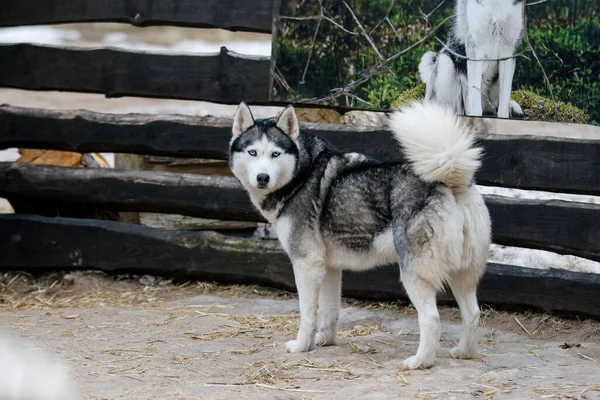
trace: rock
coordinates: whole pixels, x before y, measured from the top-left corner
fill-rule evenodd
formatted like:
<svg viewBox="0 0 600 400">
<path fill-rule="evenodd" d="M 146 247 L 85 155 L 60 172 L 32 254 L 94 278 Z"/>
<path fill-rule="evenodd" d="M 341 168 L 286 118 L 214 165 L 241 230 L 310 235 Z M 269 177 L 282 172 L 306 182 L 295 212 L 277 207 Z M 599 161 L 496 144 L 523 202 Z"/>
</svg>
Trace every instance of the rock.
<svg viewBox="0 0 600 400">
<path fill-rule="evenodd" d="M 61 284 L 61 286 L 64 288 L 73 286 L 75 283 L 75 276 L 70 274 L 66 274 L 65 276 L 64 274 Z"/>
<path fill-rule="evenodd" d="M 299 121 L 302 122 L 325 123 L 334 124 L 343 124 L 344 121 L 340 113 L 336 111 L 331 109 L 311 108 L 296 108 L 296 113 Z"/>
<path fill-rule="evenodd" d="M 144 275 L 139 278 L 140 285 L 141 284 L 145 286 L 149 286 L 153 285 L 156 281 L 156 277 L 149 275 Z"/>
<path fill-rule="evenodd" d="M 388 122 L 388 118 L 386 114 L 381 112 L 364 111 L 360 110 L 353 110 L 355 111 L 350 111 L 344 114 L 344 123 L 352 125 L 373 126 L 381 127 L 386 126 Z"/>
</svg>

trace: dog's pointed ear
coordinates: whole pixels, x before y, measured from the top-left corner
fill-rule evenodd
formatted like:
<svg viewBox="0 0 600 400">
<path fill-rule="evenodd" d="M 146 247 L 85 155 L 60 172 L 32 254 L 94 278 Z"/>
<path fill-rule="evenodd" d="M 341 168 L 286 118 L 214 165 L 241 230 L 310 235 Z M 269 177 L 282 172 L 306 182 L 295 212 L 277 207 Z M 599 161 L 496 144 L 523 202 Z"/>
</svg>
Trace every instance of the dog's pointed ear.
<svg viewBox="0 0 600 400">
<path fill-rule="evenodd" d="M 245 102 L 241 102 L 238 108 L 234 117 L 233 124 L 232 133 L 234 139 L 238 137 L 243 133 L 249 128 L 254 125 L 254 119 L 252 114 L 248 106 Z"/>
<path fill-rule="evenodd" d="M 282 112 L 277 122 L 276 126 L 289 136 L 292 141 L 297 141 L 299 134 L 299 124 L 296 113 L 294 107 L 290 105 L 285 108 Z"/>
</svg>

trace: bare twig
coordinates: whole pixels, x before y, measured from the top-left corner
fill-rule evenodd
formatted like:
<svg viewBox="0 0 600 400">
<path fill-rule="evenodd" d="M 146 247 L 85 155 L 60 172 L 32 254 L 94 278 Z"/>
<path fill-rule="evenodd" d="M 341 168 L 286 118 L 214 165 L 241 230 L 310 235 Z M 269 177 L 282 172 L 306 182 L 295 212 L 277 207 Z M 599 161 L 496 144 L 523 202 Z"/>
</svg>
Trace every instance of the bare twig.
<svg viewBox="0 0 600 400">
<path fill-rule="evenodd" d="M 530 49 L 526 49 L 516 54 L 510 56 L 499 58 L 470 58 L 464 55 L 459 54 L 451 49 L 440 39 L 437 37 L 435 38 L 444 48 L 444 50 L 450 53 L 456 57 L 462 59 L 469 61 L 497 62 L 507 60 L 518 57 L 528 58 L 523 54 Z"/>
<path fill-rule="evenodd" d="M 347 33 L 353 35 L 359 35 L 359 33 L 350 31 L 343 26 L 332 19 L 324 15 L 321 9 L 321 14 L 317 16 L 298 17 L 284 16 L 278 17 L 281 19 L 301 21 L 306 20 L 324 20 L 328 22 Z"/>
<path fill-rule="evenodd" d="M 515 315 L 514 318 L 514 319 L 522 329 L 526 332 L 528 336 L 531 336 L 531 334 L 518 319 Z"/>
<path fill-rule="evenodd" d="M 304 84 L 305 83 L 305 79 L 310 62 L 311 61 L 314 50 L 316 43 L 316 39 L 321 26 L 321 24 L 323 20 L 322 19 L 318 21 L 317 27 L 313 35 L 312 43 L 310 49 L 309 54 L 307 58 L 305 66 L 300 83 L 300 84 Z"/>
<path fill-rule="evenodd" d="M 362 34 L 376 53 L 380 60 L 384 61 L 385 60 L 374 43 L 372 39 L 368 33 L 366 31 L 353 11 L 348 4 L 344 1 L 343 3 L 346 7 L 350 13 L 357 25 L 361 31 Z"/>
</svg>

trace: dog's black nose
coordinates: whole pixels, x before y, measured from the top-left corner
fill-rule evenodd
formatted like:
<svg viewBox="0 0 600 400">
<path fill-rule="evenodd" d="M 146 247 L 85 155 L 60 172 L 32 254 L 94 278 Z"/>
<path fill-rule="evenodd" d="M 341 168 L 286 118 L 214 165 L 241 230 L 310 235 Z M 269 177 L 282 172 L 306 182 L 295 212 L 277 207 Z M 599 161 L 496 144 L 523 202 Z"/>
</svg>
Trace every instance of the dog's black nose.
<svg viewBox="0 0 600 400">
<path fill-rule="evenodd" d="M 261 185 L 265 185 L 269 183 L 270 178 L 268 174 L 267 174 L 262 173 L 257 175 L 257 182 Z"/>
</svg>

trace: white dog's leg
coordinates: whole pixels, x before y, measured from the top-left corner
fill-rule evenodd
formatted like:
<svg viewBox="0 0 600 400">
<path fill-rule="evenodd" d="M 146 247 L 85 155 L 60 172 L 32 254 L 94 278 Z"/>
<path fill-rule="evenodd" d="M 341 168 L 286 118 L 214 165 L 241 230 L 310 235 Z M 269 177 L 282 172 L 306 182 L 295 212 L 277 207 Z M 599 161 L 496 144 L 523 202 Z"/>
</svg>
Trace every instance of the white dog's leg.
<svg viewBox="0 0 600 400">
<path fill-rule="evenodd" d="M 315 335 L 317 326 L 317 316 L 319 292 L 326 270 L 324 266 L 316 262 L 304 260 L 293 261 L 294 275 L 299 298 L 300 319 L 300 326 L 296 340 L 291 340 L 286 343 L 286 351 L 293 353 L 309 351 L 313 348 Z"/>
<path fill-rule="evenodd" d="M 467 97 L 466 114 L 472 116 L 482 116 L 482 85 L 483 61 L 479 61 L 467 60 L 467 68 L 468 86 Z M 471 59 L 475 58 L 480 58 L 475 51 L 469 51 L 467 48 L 467 57 Z"/>
<path fill-rule="evenodd" d="M 498 117 L 503 118 L 509 118 L 509 106 L 511 99 L 510 99 L 512 88 L 512 84 L 514 73 L 516 63 L 514 57 L 507 60 L 503 60 L 499 62 L 499 96 Z"/>
<path fill-rule="evenodd" d="M 460 281 L 466 277 L 457 276 L 450 280 L 450 286 L 460 309 L 462 320 L 463 329 L 458 346 L 454 347 L 450 351 L 451 356 L 455 358 L 466 359 L 474 357 L 477 353 L 477 348 L 476 331 L 479 323 L 480 313 L 476 295 L 476 288 L 470 288 L 466 286 L 464 281 Z M 467 278 L 467 282 L 472 281 Z"/>
<path fill-rule="evenodd" d="M 342 271 L 338 269 L 327 268 L 321 287 L 319 296 L 318 315 L 318 331 L 315 338 L 315 345 L 322 346 L 333 345 L 335 343 L 341 298 L 341 279 Z"/>
<path fill-rule="evenodd" d="M 410 271 L 404 271 L 402 278 L 402 282 L 411 301 L 417 310 L 420 333 L 420 337 L 419 346 L 416 355 L 410 357 L 403 361 L 402 368 L 408 369 L 428 368 L 434 364 L 437 349 L 439 345 L 440 335 L 440 319 L 436 303 L 436 290 L 424 280 L 420 278 Z"/>
</svg>

